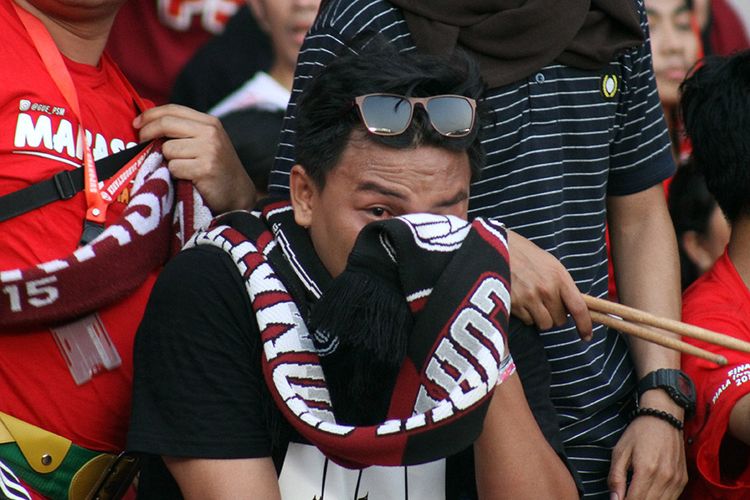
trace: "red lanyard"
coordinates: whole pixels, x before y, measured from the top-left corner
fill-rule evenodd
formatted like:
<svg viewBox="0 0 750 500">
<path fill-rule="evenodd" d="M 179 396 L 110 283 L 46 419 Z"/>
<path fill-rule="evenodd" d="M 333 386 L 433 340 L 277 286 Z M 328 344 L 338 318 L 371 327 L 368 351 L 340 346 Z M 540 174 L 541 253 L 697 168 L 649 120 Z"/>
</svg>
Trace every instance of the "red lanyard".
<svg viewBox="0 0 750 500">
<path fill-rule="evenodd" d="M 82 141 L 85 197 L 87 205 L 86 222 L 103 227 L 108 206 L 129 183 L 137 172 L 137 168 L 127 165 L 111 178 L 103 190 L 100 188 L 91 146 L 87 141 L 77 92 L 72 78 L 57 46 L 43 23 L 30 13 L 10 1 L 32 40 L 50 76 L 62 94 L 79 124 L 80 133 L 78 137 Z M 146 109 L 144 103 L 121 75 L 117 74 L 121 87 L 131 95 L 136 103 L 142 110 Z"/>
</svg>

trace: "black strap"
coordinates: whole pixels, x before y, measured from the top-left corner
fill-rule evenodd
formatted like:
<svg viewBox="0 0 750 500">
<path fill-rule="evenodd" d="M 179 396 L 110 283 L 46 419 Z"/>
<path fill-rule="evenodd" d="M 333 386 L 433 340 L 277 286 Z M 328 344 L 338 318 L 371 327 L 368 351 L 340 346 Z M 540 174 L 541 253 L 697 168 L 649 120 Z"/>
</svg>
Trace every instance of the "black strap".
<svg viewBox="0 0 750 500">
<path fill-rule="evenodd" d="M 30 186 L 0 197 L 0 222 L 4 221 L 56 201 L 70 199 L 84 188 L 84 173 L 83 168 L 76 168 L 72 170 L 66 170 L 59 172 L 50 178 L 36 183 Z M 95 161 L 98 179 L 103 180 L 108 179 L 146 147 L 149 143 L 145 142 Z"/>
</svg>

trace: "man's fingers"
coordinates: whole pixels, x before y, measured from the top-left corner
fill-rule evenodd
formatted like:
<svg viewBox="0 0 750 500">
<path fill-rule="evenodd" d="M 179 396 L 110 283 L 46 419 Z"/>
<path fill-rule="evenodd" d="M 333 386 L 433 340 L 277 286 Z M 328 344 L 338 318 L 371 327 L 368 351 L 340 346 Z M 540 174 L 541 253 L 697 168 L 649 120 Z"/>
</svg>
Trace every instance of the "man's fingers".
<svg viewBox="0 0 750 500">
<path fill-rule="evenodd" d="M 536 302 L 530 309 L 530 313 L 533 319 L 533 323 L 537 325 L 538 328 L 542 330 L 547 330 L 553 327 L 555 324 L 551 315 L 549 311 L 543 302 Z"/>
<path fill-rule="evenodd" d="M 634 420 L 628 427 L 613 451 L 612 460 L 608 481 L 611 491 L 617 493 L 620 500 L 673 500 L 678 498 L 687 479 L 682 438 L 676 430 L 663 421 L 648 417 L 642 417 Z M 630 484 L 626 486 L 627 472 L 632 469 L 632 476 Z"/>
<path fill-rule="evenodd" d="M 512 309 L 511 313 L 519 319 L 523 323 L 528 326 L 534 325 L 534 320 L 532 316 L 529 311 L 522 307 L 517 307 Z"/>
<path fill-rule="evenodd" d="M 672 460 L 675 454 L 682 453 L 682 449 L 674 450 L 670 453 L 654 457 L 648 461 L 642 457 L 633 467 L 633 475 L 628 492 L 628 499 L 661 500 L 673 500 L 679 497 L 687 481 L 687 472 L 684 462 Z M 662 425 L 662 422 L 655 422 L 654 425 Z"/>
<path fill-rule="evenodd" d="M 624 500 L 626 491 L 627 481 L 627 472 L 630 465 L 630 453 L 624 453 L 620 448 L 615 447 L 612 454 L 612 460 L 608 480 L 610 492 L 616 494 L 619 500 Z"/>
<path fill-rule="evenodd" d="M 198 157 L 200 152 L 200 144 L 197 144 L 193 139 L 187 138 L 189 139 L 172 139 L 164 142 L 162 146 L 162 152 L 165 158 L 170 159 L 193 159 Z"/>
<path fill-rule="evenodd" d="M 139 131 L 139 140 L 146 141 L 159 138 L 179 138 L 196 137 L 202 134 L 200 127 L 206 127 L 203 124 L 173 116 L 164 116 L 144 124 Z"/>
<path fill-rule="evenodd" d="M 562 326 L 566 324 L 568 320 L 568 313 L 560 296 L 557 296 L 552 299 L 544 299 L 543 304 L 549 317 L 554 326 Z"/>
<path fill-rule="evenodd" d="M 193 159 L 173 159 L 168 161 L 167 166 L 172 176 L 179 179 L 190 180 L 194 182 L 198 180 L 198 172 L 201 167 L 201 163 Z"/>
<path fill-rule="evenodd" d="M 569 312 L 581 331 L 581 336 L 586 339 L 590 338 L 592 333 L 591 320 L 585 303 L 572 278 L 565 268 L 556 258 L 533 243 L 512 231 L 508 231 L 511 262 L 511 280 L 512 314 L 528 324 L 530 318 L 537 327 L 543 330 L 567 324 Z"/>
<path fill-rule="evenodd" d="M 152 115 L 148 117 L 144 114 L 139 126 L 139 137 L 141 141 L 145 141 L 163 137 L 170 138 L 200 138 L 204 141 L 217 141 L 222 140 L 224 132 L 220 122 L 217 118 L 190 110 L 188 110 L 196 114 L 175 114 L 161 113 Z"/>
<path fill-rule="evenodd" d="M 194 121 L 206 124 L 212 124 L 219 121 L 217 118 L 185 106 L 174 104 L 165 104 L 167 105 L 158 106 L 147 110 L 137 117 L 135 119 L 133 123 L 136 128 L 140 128 L 146 124 L 165 117 L 170 116 L 177 118 Z"/>
<path fill-rule="evenodd" d="M 587 341 L 591 340 L 593 333 L 593 328 L 590 313 L 582 295 L 574 284 L 573 286 L 564 288 L 562 292 L 561 297 L 567 311 L 571 316 L 576 325 L 578 331 L 581 338 Z"/>
</svg>

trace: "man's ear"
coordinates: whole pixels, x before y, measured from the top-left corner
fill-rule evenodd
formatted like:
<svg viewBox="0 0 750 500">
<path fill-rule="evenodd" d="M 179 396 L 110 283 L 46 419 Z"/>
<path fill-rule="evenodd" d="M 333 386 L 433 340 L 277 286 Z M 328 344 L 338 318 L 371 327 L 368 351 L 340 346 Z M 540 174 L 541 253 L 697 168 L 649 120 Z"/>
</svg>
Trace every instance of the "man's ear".
<svg viewBox="0 0 750 500">
<path fill-rule="evenodd" d="M 702 237 L 695 230 L 687 230 L 681 236 L 681 243 L 684 251 L 690 260 L 694 263 L 701 273 L 706 272 L 713 265 L 713 261 L 709 251 L 707 249 L 703 243 Z"/>
<path fill-rule="evenodd" d="M 312 222 L 312 214 L 318 191 L 317 186 L 301 165 L 297 164 L 293 166 L 290 175 L 290 198 L 296 223 L 301 226 L 306 228 L 310 226 Z"/>
</svg>

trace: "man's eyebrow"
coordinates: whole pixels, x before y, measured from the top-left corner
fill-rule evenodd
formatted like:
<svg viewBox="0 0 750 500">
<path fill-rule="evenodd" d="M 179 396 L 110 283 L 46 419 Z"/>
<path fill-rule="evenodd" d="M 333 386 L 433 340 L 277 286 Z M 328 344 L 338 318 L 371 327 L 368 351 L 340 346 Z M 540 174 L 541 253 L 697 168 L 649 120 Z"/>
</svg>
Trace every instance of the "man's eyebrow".
<svg viewBox="0 0 750 500">
<path fill-rule="evenodd" d="M 401 193 L 392 190 L 375 182 L 371 181 L 367 181 L 361 183 L 356 186 L 356 191 L 371 191 L 387 196 L 396 198 L 400 200 L 406 200 L 407 196 Z"/>
<path fill-rule="evenodd" d="M 467 190 L 461 190 L 455 194 L 452 198 L 440 202 L 435 206 L 441 208 L 446 207 L 450 207 L 462 202 L 468 198 L 469 194 Z"/>
</svg>

